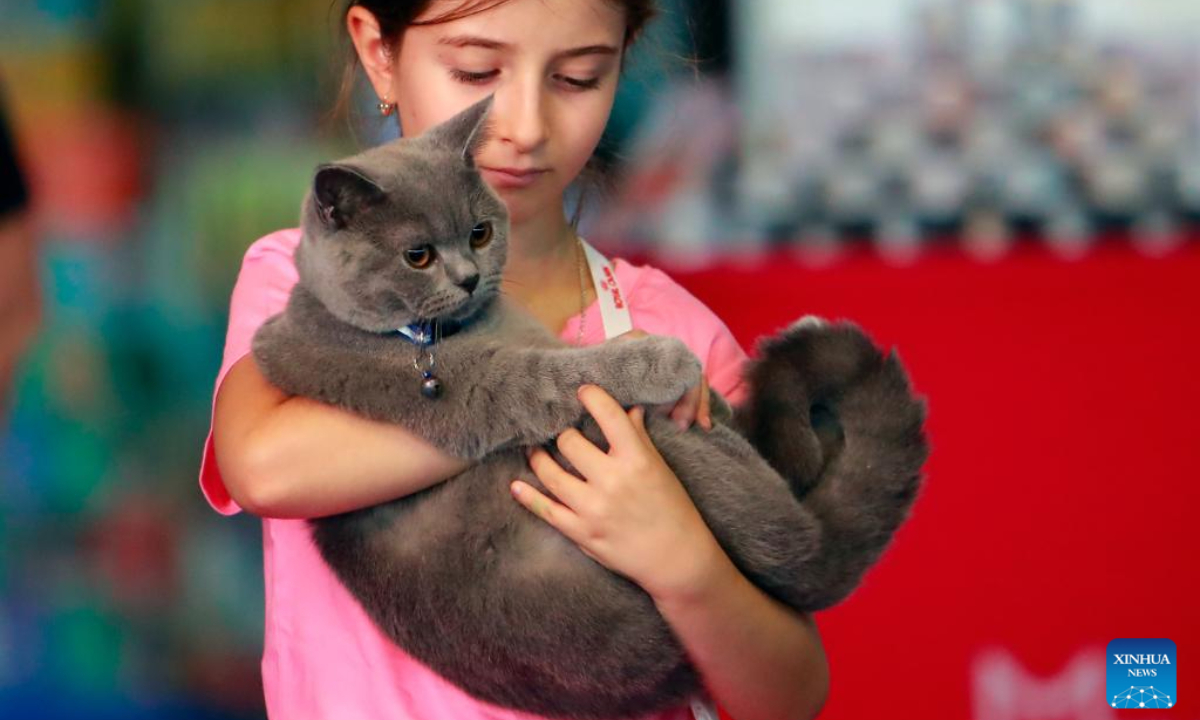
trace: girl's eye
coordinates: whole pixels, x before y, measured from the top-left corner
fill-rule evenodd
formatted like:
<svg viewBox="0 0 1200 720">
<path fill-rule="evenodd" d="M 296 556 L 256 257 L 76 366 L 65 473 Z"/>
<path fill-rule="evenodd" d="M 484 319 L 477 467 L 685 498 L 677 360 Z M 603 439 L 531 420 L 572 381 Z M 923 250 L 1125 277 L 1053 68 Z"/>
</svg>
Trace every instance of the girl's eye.
<svg viewBox="0 0 1200 720">
<path fill-rule="evenodd" d="M 555 77 L 574 89 L 581 90 L 589 90 L 596 89 L 600 84 L 600 78 L 582 79 L 559 75 Z"/>
<path fill-rule="evenodd" d="M 413 248 L 405 251 L 405 258 L 409 265 L 417 269 L 422 269 L 428 266 L 432 262 L 434 255 L 433 249 L 429 246 L 420 246 L 422 247 Z"/>
<path fill-rule="evenodd" d="M 470 243 L 472 247 L 478 249 L 488 244 L 492 238 L 493 234 L 492 224 L 486 221 L 478 224 L 472 229 L 470 237 Z"/>
<path fill-rule="evenodd" d="M 470 72 L 453 68 L 449 70 L 451 74 L 458 81 L 470 84 L 482 84 L 495 77 L 500 72 L 497 70 L 486 72 Z"/>
<path fill-rule="evenodd" d="M 453 78 L 460 82 L 476 85 L 482 85 L 493 79 L 500 73 L 499 69 L 485 72 L 473 72 L 452 68 L 449 71 Z M 555 79 L 566 85 L 573 90 L 579 91 L 596 89 L 600 84 L 600 78 L 583 79 L 561 75 L 554 75 Z"/>
</svg>

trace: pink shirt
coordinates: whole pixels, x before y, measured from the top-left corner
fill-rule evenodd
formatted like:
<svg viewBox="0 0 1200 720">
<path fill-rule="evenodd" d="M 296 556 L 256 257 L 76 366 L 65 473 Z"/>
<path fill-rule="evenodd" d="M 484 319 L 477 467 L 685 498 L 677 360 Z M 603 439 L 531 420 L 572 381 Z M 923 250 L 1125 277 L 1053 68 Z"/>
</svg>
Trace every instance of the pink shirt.
<svg viewBox="0 0 1200 720">
<path fill-rule="evenodd" d="M 523 720 L 537 717 L 486 704 L 472 698 L 403 652 L 382 635 L 321 559 L 304 520 L 264 518 L 263 523 L 265 599 L 265 632 L 262 675 L 269 716 L 290 720 L 313 718 L 340 720 Z M 681 338 L 702 361 L 709 384 L 736 405 L 745 391 L 739 376 L 746 355 L 724 324 L 707 307 L 662 272 L 649 266 L 634 266 L 618 258 L 614 267 L 636 329 Z M 283 310 L 297 275 L 292 256 L 301 236 L 298 229 L 284 229 L 261 238 L 248 249 L 232 295 L 228 331 L 217 389 L 231 366 L 250 351 L 252 335 L 265 320 Z M 200 487 L 211 506 L 224 515 L 241 511 L 226 490 L 216 462 L 211 432 L 206 441 L 200 474 Z M 596 343 L 605 340 L 598 304 L 594 301 L 586 312 L 584 343 Z M 655 715 L 645 720 L 690 720 L 692 714 L 686 706 Z M 564 339 L 575 340 L 581 316 L 572 316 L 561 334 Z"/>
</svg>

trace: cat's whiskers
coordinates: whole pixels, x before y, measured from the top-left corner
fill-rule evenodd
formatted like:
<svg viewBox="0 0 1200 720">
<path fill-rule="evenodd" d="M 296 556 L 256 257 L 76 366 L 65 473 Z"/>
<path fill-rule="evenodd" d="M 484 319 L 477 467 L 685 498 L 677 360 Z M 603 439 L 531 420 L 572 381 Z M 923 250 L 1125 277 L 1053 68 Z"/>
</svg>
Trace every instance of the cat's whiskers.
<svg viewBox="0 0 1200 720">
<path fill-rule="evenodd" d="M 498 279 L 489 279 L 484 281 L 484 283 L 481 287 L 477 289 L 475 293 L 477 296 L 481 295 L 490 294 L 494 292 L 502 292 L 501 283 Z"/>
<path fill-rule="evenodd" d="M 441 316 L 445 310 L 453 305 L 453 292 L 443 290 L 425 298 L 420 310 L 421 315 L 431 318 L 436 318 Z"/>
</svg>

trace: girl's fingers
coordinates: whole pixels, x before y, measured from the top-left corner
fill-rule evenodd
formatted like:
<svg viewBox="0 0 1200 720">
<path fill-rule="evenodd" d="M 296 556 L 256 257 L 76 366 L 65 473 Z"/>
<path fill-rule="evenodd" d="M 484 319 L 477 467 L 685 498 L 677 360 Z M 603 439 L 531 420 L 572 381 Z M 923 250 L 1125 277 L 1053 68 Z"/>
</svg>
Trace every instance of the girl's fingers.
<svg viewBox="0 0 1200 720">
<path fill-rule="evenodd" d="M 606 464 L 609 460 L 606 452 L 602 450 L 585 437 L 580 431 L 574 428 L 570 428 L 556 437 L 556 446 L 565 458 L 586 478 L 594 477 L 607 471 Z"/>
<path fill-rule="evenodd" d="M 581 522 L 577 515 L 569 508 L 549 498 L 532 486 L 520 480 L 515 480 L 510 485 L 510 491 L 518 502 L 546 522 L 579 544 L 582 535 Z"/>
<path fill-rule="evenodd" d="M 645 424 L 645 416 L 646 412 L 644 407 L 639 405 L 631 408 L 628 412 L 628 416 L 635 428 L 644 440 L 650 440 Z"/>
<path fill-rule="evenodd" d="M 697 419 L 704 429 L 708 430 L 712 430 L 711 407 L 711 391 L 706 377 L 702 375 L 702 389 Z"/>
<path fill-rule="evenodd" d="M 619 452 L 620 448 L 628 447 L 639 440 L 637 434 L 624 410 L 619 403 L 603 389 L 594 385 L 583 385 L 579 390 L 579 397 L 584 406 L 596 421 L 610 446 L 610 452 Z"/>
<path fill-rule="evenodd" d="M 635 406 L 629 411 L 628 416 L 632 424 L 643 441 L 642 446 L 648 452 L 655 456 L 662 458 L 649 434 L 645 424 L 645 408 L 641 406 Z"/>
<path fill-rule="evenodd" d="M 544 449 L 538 448 L 529 455 L 529 464 L 534 473 L 542 482 L 551 493 L 569 508 L 574 509 L 580 507 L 581 496 L 584 491 L 585 482 L 563 468 Z"/>
<path fill-rule="evenodd" d="M 686 430 L 696 417 L 700 402 L 700 398 L 702 389 L 701 385 L 696 385 L 687 391 L 672 410 L 670 414 L 671 419 L 678 425 L 681 430 Z"/>
</svg>

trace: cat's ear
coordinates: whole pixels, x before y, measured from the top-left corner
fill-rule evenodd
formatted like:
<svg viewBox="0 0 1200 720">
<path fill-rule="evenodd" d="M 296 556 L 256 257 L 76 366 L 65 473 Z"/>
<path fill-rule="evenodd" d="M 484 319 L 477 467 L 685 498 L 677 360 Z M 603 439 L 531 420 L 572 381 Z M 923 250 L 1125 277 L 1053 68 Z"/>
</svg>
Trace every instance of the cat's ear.
<svg viewBox="0 0 1200 720">
<path fill-rule="evenodd" d="M 494 95 L 490 95 L 426 132 L 431 143 L 432 142 L 444 148 L 458 153 L 468 167 L 475 167 L 474 156 L 490 135 L 489 111 L 493 102 Z"/>
<path fill-rule="evenodd" d="M 313 196 L 317 212 L 324 223 L 332 229 L 343 229 L 359 212 L 383 200 L 386 194 L 378 185 L 359 170 L 345 165 L 327 164 L 318 167 L 313 186 Z"/>
</svg>

